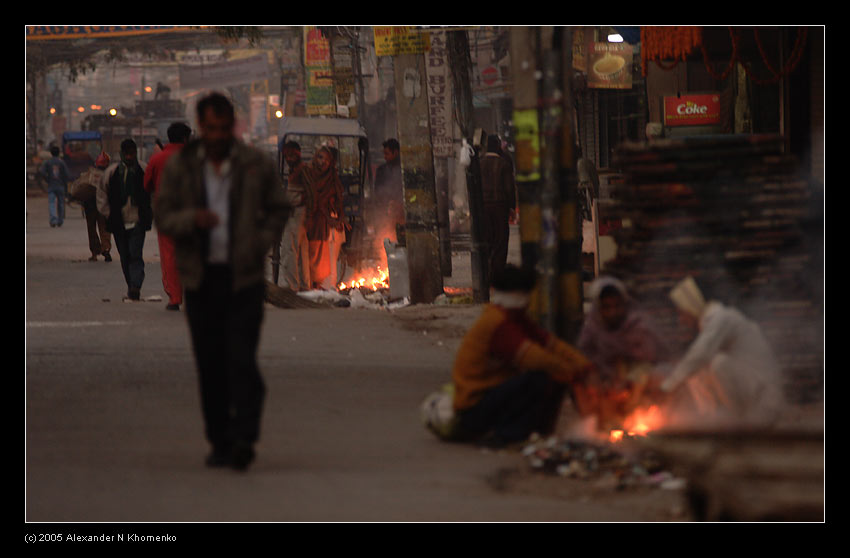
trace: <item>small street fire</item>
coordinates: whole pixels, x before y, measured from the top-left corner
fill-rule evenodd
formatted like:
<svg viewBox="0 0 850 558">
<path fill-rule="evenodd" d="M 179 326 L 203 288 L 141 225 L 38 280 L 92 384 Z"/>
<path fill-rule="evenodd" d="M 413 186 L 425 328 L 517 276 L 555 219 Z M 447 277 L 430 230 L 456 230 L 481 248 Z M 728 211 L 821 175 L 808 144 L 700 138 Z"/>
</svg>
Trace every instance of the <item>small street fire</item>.
<svg viewBox="0 0 850 558">
<path fill-rule="evenodd" d="M 388 271 L 382 269 L 379 264 L 375 269 L 360 271 L 352 275 L 352 279 L 347 283 L 341 281 L 337 287 L 338 292 L 354 288 L 366 288 L 375 291 L 389 288 L 389 276 Z"/>
</svg>

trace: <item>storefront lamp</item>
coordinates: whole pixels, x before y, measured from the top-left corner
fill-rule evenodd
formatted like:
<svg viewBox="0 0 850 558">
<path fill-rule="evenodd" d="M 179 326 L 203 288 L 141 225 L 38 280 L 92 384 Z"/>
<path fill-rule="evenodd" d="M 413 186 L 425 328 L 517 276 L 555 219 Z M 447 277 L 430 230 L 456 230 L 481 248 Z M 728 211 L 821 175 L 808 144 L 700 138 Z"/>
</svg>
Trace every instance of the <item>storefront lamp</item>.
<svg viewBox="0 0 850 558">
<path fill-rule="evenodd" d="M 281 118 L 283 117 L 283 113 L 281 110 L 277 110 L 275 113 L 275 116 L 280 119 Z"/>
<path fill-rule="evenodd" d="M 111 108 L 110 110 L 109 108 L 109 113 L 111 116 L 115 116 L 117 115 L 117 111 L 115 108 Z"/>
</svg>

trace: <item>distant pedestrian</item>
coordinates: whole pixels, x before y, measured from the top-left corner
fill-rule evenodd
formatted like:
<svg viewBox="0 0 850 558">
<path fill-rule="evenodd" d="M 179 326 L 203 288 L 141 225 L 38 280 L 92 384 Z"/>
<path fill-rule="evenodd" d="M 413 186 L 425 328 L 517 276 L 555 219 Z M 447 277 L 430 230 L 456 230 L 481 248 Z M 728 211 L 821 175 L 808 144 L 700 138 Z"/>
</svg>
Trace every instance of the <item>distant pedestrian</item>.
<svg viewBox="0 0 850 558">
<path fill-rule="evenodd" d="M 46 179 L 48 187 L 48 195 L 49 223 L 51 227 L 61 227 L 64 221 L 65 213 L 65 199 L 69 178 L 70 178 L 69 171 L 64 161 L 59 157 L 60 151 L 59 147 L 54 146 L 50 148 L 51 157 L 43 163 L 40 169 L 40 174 Z"/>
<path fill-rule="evenodd" d="M 106 170 L 103 183 L 97 197 L 98 209 L 105 217 L 107 231 L 111 232 L 120 257 L 122 270 L 128 288 L 127 299 L 134 301 L 139 300 L 141 288 L 145 277 L 143 251 L 146 232 L 150 230 L 152 225 L 152 213 L 150 195 L 143 187 L 144 171 L 138 162 L 136 143 L 131 139 L 125 139 L 120 146 L 120 162 L 111 164 Z"/>
<path fill-rule="evenodd" d="M 98 256 L 102 255 L 107 262 L 113 261 L 110 254 L 111 246 L 111 235 L 106 228 L 106 218 L 97 210 L 97 192 L 105 176 L 105 171 L 111 162 L 107 153 L 102 152 L 95 161 L 95 165 L 86 170 L 69 186 L 70 194 L 82 204 L 87 226 L 87 232 L 91 256 L 88 261 L 97 261 Z"/>
<path fill-rule="evenodd" d="M 376 169 L 374 189 L 373 205 L 377 221 L 376 225 L 380 228 L 391 228 L 395 230 L 396 226 L 405 222 L 402 173 L 400 157 L 400 144 L 395 138 L 389 138 L 382 144 L 385 162 Z"/>
<path fill-rule="evenodd" d="M 144 181 L 144 187 L 147 192 L 152 195 L 154 204 L 159 191 L 163 169 L 168 160 L 181 149 L 188 142 L 191 135 L 191 128 L 183 122 L 174 122 L 167 130 L 169 144 L 153 155 L 149 161 L 145 170 Z M 166 309 L 177 311 L 182 303 L 183 291 L 177 271 L 173 239 L 158 230 L 158 244 L 160 252 L 161 270 L 163 287 L 168 297 Z"/>
<path fill-rule="evenodd" d="M 214 93 L 198 101 L 197 110 L 200 139 L 188 142 L 165 166 L 155 208 L 158 230 L 174 239 L 178 271 L 185 290 L 185 306 L 198 372 L 206 437 L 213 449 L 206 462 L 211 467 L 228 466 L 244 471 L 255 458 L 254 446 L 259 436 L 265 388 L 257 363 L 257 353 L 265 300 L 265 261 L 269 250 L 280 237 L 289 212 L 276 164 L 260 151 L 237 140 L 234 133 L 235 119 L 233 106 L 222 94 Z"/>
<path fill-rule="evenodd" d="M 306 166 L 301 157 L 301 147 L 296 141 L 289 141 L 284 145 L 283 150 L 284 159 L 289 168 L 285 190 L 287 199 L 292 208 L 292 214 L 285 226 L 281 243 L 281 266 L 283 273 L 284 282 L 288 288 L 294 291 L 306 291 L 311 289 L 309 244 L 305 220 L 307 208 L 311 206 L 312 195 L 303 177 Z"/>
<path fill-rule="evenodd" d="M 334 153 L 330 148 L 323 146 L 318 151 L 310 166 L 305 170 L 304 178 L 311 193 L 312 203 L 307 211 L 306 224 L 310 255 L 310 275 L 313 288 L 332 290 L 337 286 L 337 266 L 340 249 L 345 240 L 345 228 L 342 184 L 338 175 Z"/>
<path fill-rule="evenodd" d="M 512 165 L 501 153 L 501 141 L 497 135 L 489 135 L 487 142 L 487 153 L 480 159 L 481 181 L 484 206 L 483 225 L 483 242 L 487 248 L 489 276 L 493 277 L 506 267 L 510 234 L 509 221 L 516 208 L 516 191 Z"/>
</svg>

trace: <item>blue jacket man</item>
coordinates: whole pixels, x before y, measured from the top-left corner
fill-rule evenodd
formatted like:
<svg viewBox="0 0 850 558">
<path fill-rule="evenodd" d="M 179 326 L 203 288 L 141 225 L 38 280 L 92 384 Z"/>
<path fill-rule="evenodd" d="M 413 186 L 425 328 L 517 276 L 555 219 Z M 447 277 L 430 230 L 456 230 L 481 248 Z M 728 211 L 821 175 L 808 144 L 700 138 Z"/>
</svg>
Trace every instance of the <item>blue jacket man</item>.
<svg viewBox="0 0 850 558">
<path fill-rule="evenodd" d="M 54 146 L 50 150 L 52 157 L 43 163 L 40 169 L 41 174 L 47 181 L 48 189 L 49 218 L 51 228 L 63 225 L 65 214 L 65 195 L 69 178 L 69 171 L 64 161 L 59 157 L 60 151 L 58 147 Z"/>
</svg>

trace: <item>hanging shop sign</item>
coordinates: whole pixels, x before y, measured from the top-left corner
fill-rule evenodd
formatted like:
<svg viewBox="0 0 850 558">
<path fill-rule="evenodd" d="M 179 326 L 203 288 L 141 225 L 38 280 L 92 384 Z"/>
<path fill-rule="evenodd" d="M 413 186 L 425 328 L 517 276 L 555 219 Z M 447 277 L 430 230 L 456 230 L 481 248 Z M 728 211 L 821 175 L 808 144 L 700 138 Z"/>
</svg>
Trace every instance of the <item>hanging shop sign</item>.
<svg viewBox="0 0 850 558">
<path fill-rule="evenodd" d="M 633 57 L 633 47 L 626 43 L 591 42 L 588 49 L 586 66 L 587 76 L 587 84 L 589 88 L 606 89 L 631 89 L 632 85 Z"/>
<path fill-rule="evenodd" d="M 304 34 L 304 56 L 306 76 L 306 107 L 308 115 L 330 115 L 336 113 L 335 97 L 333 84 L 329 41 L 316 26 L 305 26 L 303 30 Z"/>
<path fill-rule="evenodd" d="M 688 95 L 663 97 L 664 115 L 664 122 L 666 126 L 684 126 L 715 125 L 720 123 L 720 98 L 718 94 L 701 94 L 697 95 Z"/>
<path fill-rule="evenodd" d="M 420 54 L 430 50 L 430 33 L 414 32 L 411 27 L 405 26 L 373 26 L 374 34 L 375 51 L 377 56 L 387 56 L 405 54 Z"/>
</svg>

